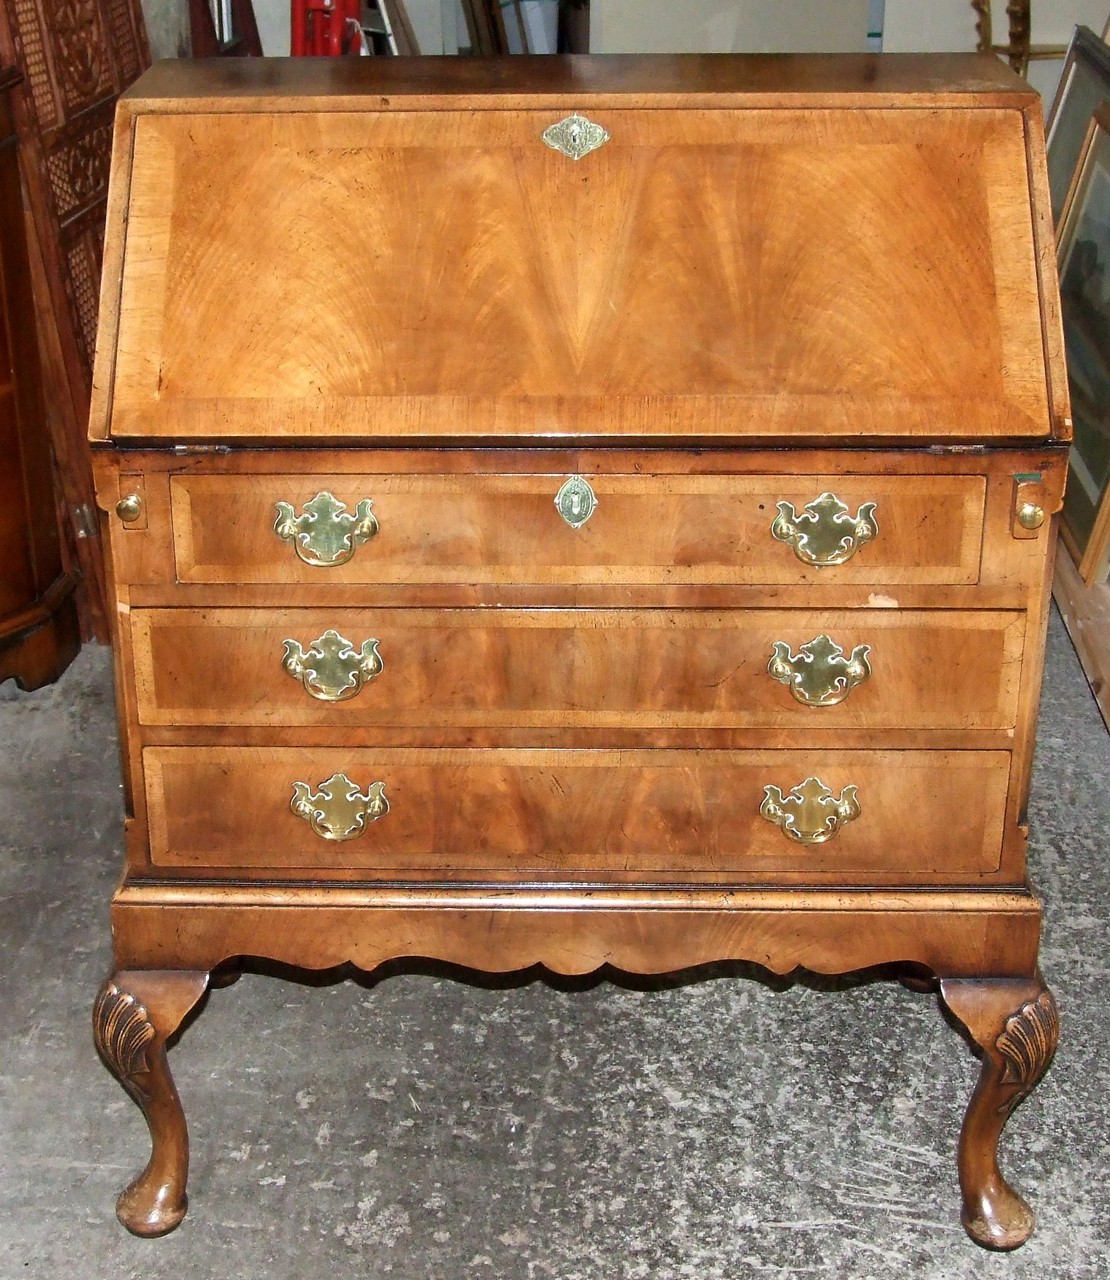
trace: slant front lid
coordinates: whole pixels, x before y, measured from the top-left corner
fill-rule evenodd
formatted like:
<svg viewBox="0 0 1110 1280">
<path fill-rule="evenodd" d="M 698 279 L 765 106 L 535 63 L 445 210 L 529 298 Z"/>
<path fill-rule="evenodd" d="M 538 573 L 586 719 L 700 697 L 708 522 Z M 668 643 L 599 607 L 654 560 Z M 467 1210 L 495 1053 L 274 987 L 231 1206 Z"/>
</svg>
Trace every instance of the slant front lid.
<svg viewBox="0 0 1110 1280">
<path fill-rule="evenodd" d="M 471 104 L 409 110 L 401 102 L 352 112 L 290 97 L 253 111 L 248 98 L 192 111 L 139 109 L 133 139 L 115 369 L 102 367 L 111 435 L 137 438 L 593 438 L 757 439 L 1045 437 L 1051 433 L 1023 112 L 996 106 L 932 106 L 918 94 L 904 106 L 838 108 L 834 93 L 813 110 L 787 106 L 652 109 L 650 95 L 606 96 L 603 103 Z"/>
</svg>

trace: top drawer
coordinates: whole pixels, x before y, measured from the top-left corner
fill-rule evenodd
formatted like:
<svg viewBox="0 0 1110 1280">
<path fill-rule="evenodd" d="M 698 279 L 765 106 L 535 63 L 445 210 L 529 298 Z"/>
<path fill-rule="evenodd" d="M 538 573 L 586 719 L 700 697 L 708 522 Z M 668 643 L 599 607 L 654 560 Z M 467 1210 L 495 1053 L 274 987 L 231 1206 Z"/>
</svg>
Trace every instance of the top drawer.
<svg viewBox="0 0 1110 1280">
<path fill-rule="evenodd" d="M 403 475 L 187 475 L 170 478 L 171 522 L 177 580 L 185 583 L 324 584 L 336 583 L 597 584 L 877 584 L 964 585 L 977 583 L 982 550 L 986 481 L 975 475 L 666 475 L 610 474 L 586 476 L 556 500 L 571 477 L 557 474 Z"/>
</svg>

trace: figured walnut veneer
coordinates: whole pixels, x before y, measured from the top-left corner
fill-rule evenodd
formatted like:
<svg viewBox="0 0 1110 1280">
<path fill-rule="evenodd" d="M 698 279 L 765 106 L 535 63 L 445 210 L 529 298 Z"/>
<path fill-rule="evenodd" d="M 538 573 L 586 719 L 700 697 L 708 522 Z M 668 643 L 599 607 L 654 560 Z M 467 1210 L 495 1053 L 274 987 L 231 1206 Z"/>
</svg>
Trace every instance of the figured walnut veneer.
<svg viewBox="0 0 1110 1280">
<path fill-rule="evenodd" d="M 113 904 L 117 964 L 94 1013 L 98 1045 L 151 1124 L 152 1164 L 120 1199 L 121 1220 L 143 1235 L 171 1229 L 183 1212 L 188 1139 L 163 1047 L 215 972 L 221 982 L 248 956 L 314 969 L 419 956 L 498 972 L 533 966 L 580 974 L 607 964 L 649 974 L 726 959 L 833 974 L 878 965 L 939 979 L 943 998 L 985 1056 L 958 1154 L 968 1232 L 991 1248 L 1022 1243 L 1033 1217 L 996 1169 L 1000 1124 L 1043 1072 L 1056 1037 L 1055 1008 L 1036 971 L 1041 907 L 1025 883 L 1026 818 L 1055 521 L 1023 526 L 1020 506 L 1060 509 L 1068 424 L 1038 101 L 992 59 L 696 59 L 401 60 L 357 69 L 342 59 L 155 69 L 120 105 L 92 433 L 99 500 L 111 528 L 128 867 Z M 544 142 L 544 131 L 577 112 L 610 136 L 575 160 Z M 596 502 L 583 522 L 555 503 L 567 486 Z M 838 654 L 851 655 L 852 688 L 835 689 Z"/>
</svg>

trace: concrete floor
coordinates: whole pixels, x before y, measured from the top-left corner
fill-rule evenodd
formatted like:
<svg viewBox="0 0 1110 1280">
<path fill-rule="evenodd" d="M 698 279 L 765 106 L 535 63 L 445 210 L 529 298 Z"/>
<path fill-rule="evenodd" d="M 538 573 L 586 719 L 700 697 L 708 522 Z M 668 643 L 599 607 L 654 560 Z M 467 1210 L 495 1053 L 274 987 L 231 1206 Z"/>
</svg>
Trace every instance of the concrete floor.
<svg viewBox="0 0 1110 1280">
<path fill-rule="evenodd" d="M 1053 1071 L 1008 1127 L 1003 1166 L 1039 1212 L 1038 1234 L 1016 1255 L 986 1255 L 960 1230 L 953 1150 L 963 1107 L 978 1070 L 971 1053 L 938 1014 L 934 1000 L 890 984 L 853 985 L 832 994 L 802 983 L 778 991 L 719 972 L 696 984 L 617 985 L 607 982 L 466 983 L 419 974 L 314 987 L 250 975 L 213 996 L 170 1055 L 192 1131 L 191 1211 L 181 1229 L 159 1242 L 137 1241 L 115 1223 L 114 1196 L 148 1154 L 141 1116 L 96 1060 L 87 1024 L 92 997 L 110 962 L 106 906 L 120 867 L 120 805 L 108 653 L 87 648 L 58 685 L 31 695 L 0 687 L 0 952 L 5 993 L 0 1018 L 0 1278 L 306 1280 L 310 1277 L 412 1280 L 608 1280 L 828 1276 L 841 1280 L 1110 1277 L 1108 954 L 1110 755 L 1107 736 L 1062 628 L 1054 619 L 1032 805 L 1032 876 L 1048 901 L 1043 966 L 1060 1002 L 1065 1029 Z"/>
</svg>

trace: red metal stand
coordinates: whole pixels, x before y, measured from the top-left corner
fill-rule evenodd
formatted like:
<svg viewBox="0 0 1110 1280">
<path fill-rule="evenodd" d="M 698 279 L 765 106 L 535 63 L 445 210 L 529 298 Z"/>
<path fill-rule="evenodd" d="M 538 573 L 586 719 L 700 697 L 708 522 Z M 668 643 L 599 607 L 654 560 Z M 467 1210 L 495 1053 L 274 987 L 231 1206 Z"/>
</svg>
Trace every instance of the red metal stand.
<svg viewBox="0 0 1110 1280">
<path fill-rule="evenodd" d="M 351 48 L 352 42 L 360 39 L 360 0 L 291 0 L 291 55 L 296 56 L 341 56 L 358 51 Z"/>
</svg>

